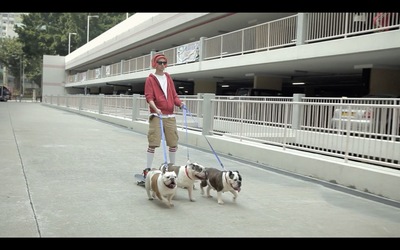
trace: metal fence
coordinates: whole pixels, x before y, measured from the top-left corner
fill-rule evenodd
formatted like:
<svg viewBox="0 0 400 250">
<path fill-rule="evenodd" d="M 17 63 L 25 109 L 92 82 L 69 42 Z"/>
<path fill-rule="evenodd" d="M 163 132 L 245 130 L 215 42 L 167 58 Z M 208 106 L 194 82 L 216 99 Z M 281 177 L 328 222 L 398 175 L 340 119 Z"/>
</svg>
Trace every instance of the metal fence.
<svg viewBox="0 0 400 250">
<path fill-rule="evenodd" d="M 183 110 L 176 108 L 177 119 L 179 127 L 196 131 L 200 131 L 204 134 L 230 137 L 237 140 L 257 143 L 261 145 L 271 145 L 279 147 L 283 150 L 288 148 L 311 153 L 328 155 L 346 161 L 351 160 L 393 168 L 400 169 L 400 98 L 324 98 L 306 97 L 301 94 L 296 94 L 292 97 L 258 97 L 216 96 L 212 94 L 200 94 L 192 96 L 179 96 L 186 104 L 187 109 Z M 118 96 L 96 95 L 71 95 L 69 96 L 44 96 L 43 102 L 49 104 L 126 119 L 134 121 L 147 121 L 149 113 L 148 105 L 143 95 L 122 95 Z"/>
</svg>

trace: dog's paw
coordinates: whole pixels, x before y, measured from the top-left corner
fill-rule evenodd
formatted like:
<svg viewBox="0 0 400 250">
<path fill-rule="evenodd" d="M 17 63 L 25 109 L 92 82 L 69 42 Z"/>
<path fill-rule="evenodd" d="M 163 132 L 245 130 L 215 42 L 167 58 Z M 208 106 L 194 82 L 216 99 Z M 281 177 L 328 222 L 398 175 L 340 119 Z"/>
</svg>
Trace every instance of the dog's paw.
<svg viewBox="0 0 400 250">
<path fill-rule="evenodd" d="M 153 197 L 149 197 L 148 200 L 153 200 Z"/>
<path fill-rule="evenodd" d="M 190 198 L 190 201 L 195 202 L 197 200 L 194 198 Z"/>
<path fill-rule="evenodd" d="M 218 200 L 218 204 L 223 205 L 224 203 L 222 200 Z"/>
</svg>

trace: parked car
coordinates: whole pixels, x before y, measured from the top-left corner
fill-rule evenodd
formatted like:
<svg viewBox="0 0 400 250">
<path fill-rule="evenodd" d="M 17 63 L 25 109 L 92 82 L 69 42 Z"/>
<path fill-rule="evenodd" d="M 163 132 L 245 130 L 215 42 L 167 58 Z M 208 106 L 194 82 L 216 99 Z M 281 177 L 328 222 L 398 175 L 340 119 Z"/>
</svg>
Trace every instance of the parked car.
<svg viewBox="0 0 400 250">
<path fill-rule="evenodd" d="M 387 94 L 385 95 L 368 95 L 361 98 L 367 98 L 363 103 L 360 99 L 360 102 L 354 102 L 360 104 L 370 104 L 370 106 L 355 106 L 351 110 L 347 109 L 345 103 L 342 108 L 335 108 L 331 122 L 333 128 L 340 128 L 343 130 L 347 130 L 347 124 L 349 123 L 351 131 L 355 131 L 371 133 L 392 134 L 393 122 L 394 121 L 395 134 L 400 134 L 400 110 L 394 113 L 394 108 L 384 107 L 380 107 L 379 105 L 400 105 L 400 96 Z"/>
<path fill-rule="evenodd" d="M 2 85 L 1 87 L 0 85 L 0 101 L 6 102 L 11 99 L 11 92 L 7 87 Z"/>
</svg>

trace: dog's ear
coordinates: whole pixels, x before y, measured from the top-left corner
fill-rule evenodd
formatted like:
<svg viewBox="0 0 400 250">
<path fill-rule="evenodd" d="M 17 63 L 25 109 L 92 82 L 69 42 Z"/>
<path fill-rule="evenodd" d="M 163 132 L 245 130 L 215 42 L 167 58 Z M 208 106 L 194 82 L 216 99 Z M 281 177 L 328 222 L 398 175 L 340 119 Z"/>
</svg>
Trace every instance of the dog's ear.
<svg viewBox="0 0 400 250">
<path fill-rule="evenodd" d="M 190 163 L 191 168 L 194 170 L 195 170 L 195 168 L 199 165 L 196 163 Z"/>
<path fill-rule="evenodd" d="M 236 170 L 233 172 L 236 172 L 238 177 L 238 180 L 241 181 L 242 181 L 242 177 L 240 173 L 238 173 L 240 172 Z M 233 177 L 232 176 L 232 178 L 233 178 Z"/>
<path fill-rule="evenodd" d="M 167 164 L 163 164 L 161 167 L 162 174 L 166 174 L 165 173 L 167 169 L 168 164 L 167 166 Z"/>
<path fill-rule="evenodd" d="M 239 174 L 238 174 L 240 182 L 241 180 L 242 182 L 242 176 Z"/>
</svg>

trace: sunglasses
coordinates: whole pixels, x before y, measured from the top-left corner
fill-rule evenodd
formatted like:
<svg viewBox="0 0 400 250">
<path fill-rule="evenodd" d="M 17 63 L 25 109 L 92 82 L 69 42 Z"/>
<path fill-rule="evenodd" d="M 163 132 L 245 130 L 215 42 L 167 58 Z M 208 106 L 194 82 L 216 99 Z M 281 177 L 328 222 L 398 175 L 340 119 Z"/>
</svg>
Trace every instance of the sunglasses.
<svg viewBox="0 0 400 250">
<path fill-rule="evenodd" d="M 159 65 L 163 65 L 161 64 L 167 65 L 167 62 L 165 61 L 157 61 L 158 66 Z"/>
</svg>

